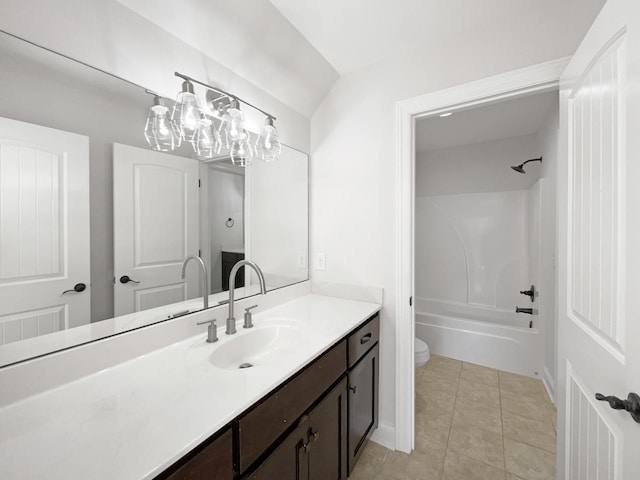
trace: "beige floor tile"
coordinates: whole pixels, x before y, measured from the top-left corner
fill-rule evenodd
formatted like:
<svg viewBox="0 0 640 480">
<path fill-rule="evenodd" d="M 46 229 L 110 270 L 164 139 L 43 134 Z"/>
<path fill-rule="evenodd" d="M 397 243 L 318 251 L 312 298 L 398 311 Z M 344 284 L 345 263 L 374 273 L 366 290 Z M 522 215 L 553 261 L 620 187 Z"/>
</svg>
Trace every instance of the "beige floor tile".
<svg viewBox="0 0 640 480">
<path fill-rule="evenodd" d="M 502 425 L 501 411 L 499 407 L 486 407 L 475 404 L 457 403 L 454 411 L 452 423 L 452 427 L 458 427 L 463 428 L 467 426 L 474 427 L 490 431 L 502 435 L 503 432 Z"/>
<path fill-rule="evenodd" d="M 469 456 L 499 469 L 504 469 L 504 462 L 503 439 L 502 435 L 473 427 L 466 426 L 461 428 L 452 428 L 449 439 L 448 448 L 458 453 Z"/>
<path fill-rule="evenodd" d="M 519 477 L 509 472 L 506 472 L 506 480 L 526 480 Z"/>
<path fill-rule="evenodd" d="M 505 463 L 507 471 L 527 480 L 556 480 L 556 455 L 541 449 L 507 438 L 504 439 L 505 455 Z"/>
<path fill-rule="evenodd" d="M 353 471 L 349 477 L 350 480 L 373 480 L 377 479 L 382 467 L 384 460 L 368 454 L 365 451 L 360 457 Z"/>
<path fill-rule="evenodd" d="M 436 410 L 440 411 L 453 412 L 456 397 L 455 393 L 433 389 L 430 384 L 425 383 L 416 388 L 416 404 L 420 404 L 421 408 L 423 407 L 425 412 L 428 412 Z M 415 410 L 419 410 L 417 406 Z"/>
<path fill-rule="evenodd" d="M 462 362 L 460 361 L 436 355 L 431 355 L 431 359 L 427 363 L 425 367 L 426 371 L 450 372 L 459 374 L 462 367 Z"/>
<path fill-rule="evenodd" d="M 415 421 L 415 427 L 416 437 L 421 437 L 439 445 L 446 446 L 448 442 L 453 414 L 445 411 L 435 412 L 432 411 L 426 415 L 416 416 Z"/>
<path fill-rule="evenodd" d="M 505 480 L 505 471 L 493 467 L 473 458 L 458 453 L 448 448 L 446 456 L 443 473 L 442 480 Z"/>
<path fill-rule="evenodd" d="M 503 411 L 502 415 L 503 423 L 503 436 L 526 444 L 543 449 L 552 453 L 556 453 L 556 434 L 552 423 L 550 419 L 542 421 L 521 416 L 508 411 Z"/>
<path fill-rule="evenodd" d="M 384 461 L 386 457 L 391 450 L 374 442 L 369 440 L 365 446 L 363 453 L 371 456 L 382 461 Z"/>
<path fill-rule="evenodd" d="M 533 397 L 543 397 L 548 399 L 546 392 L 542 383 L 539 379 L 529 377 L 512 373 L 500 371 L 499 373 L 500 389 L 506 391 L 517 394 Z"/>
<path fill-rule="evenodd" d="M 399 452 L 390 452 L 385 461 L 384 466 L 385 470 L 401 471 L 416 478 L 424 480 L 440 480 L 443 466 L 446 448 L 422 438 L 417 438 L 416 447 L 413 452 L 409 455 Z"/>
<path fill-rule="evenodd" d="M 517 394 L 502 390 L 501 393 L 501 406 L 503 411 L 508 411 L 523 416 L 541 421 L 549 420 L 549 416 L 553 414 L 553 406 L 545 399 L 538 397 L 531 397 L 524 395 Z"/>
<path fill-rule="evenodd" d="M 457 373 L 449 371 L 444 371 L 426 370 L 416 385 L 416 390 L 424 391 L 425 390 L 437 390 L 449 392 L 454 394 L 457 392 L 459 380 L 459 376 Z"/>
<path fill-rule="evenodd" d="M 459 383 L 456 400 L 456 404 L 462 404 L 470 407 L 474 405 L 482 406 L 487 408 L 496 407 L 500 408 L 500 391 L 498 388 L 472 382 L 466 379 L 461 378 Z"/>
<path fill-rule="evenodd" d="M 462 368 L 460 377 L 475 383 L 479 383 L 494 387 L 499 387 L 499 376 L 498 370 L 493 369 L 464 362 Z"/>
</svg>

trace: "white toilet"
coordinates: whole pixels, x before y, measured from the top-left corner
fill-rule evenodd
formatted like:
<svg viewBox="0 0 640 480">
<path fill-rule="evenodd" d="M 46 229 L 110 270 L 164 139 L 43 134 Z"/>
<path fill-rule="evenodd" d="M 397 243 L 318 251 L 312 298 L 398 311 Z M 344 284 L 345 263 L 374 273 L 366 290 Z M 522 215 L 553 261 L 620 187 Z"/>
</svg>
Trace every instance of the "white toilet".
<svg viewBox="0 0 640 480">
<path fill-rule="evenodd" d="M 428 362 L 430 358 L 430 354 L 429 349 L 426 343 L 420 339 L 416 337 L 414 346 L 415 352 L 415 366 L 416 368 L 420 367 L 424 365 Z"/>
</svg>

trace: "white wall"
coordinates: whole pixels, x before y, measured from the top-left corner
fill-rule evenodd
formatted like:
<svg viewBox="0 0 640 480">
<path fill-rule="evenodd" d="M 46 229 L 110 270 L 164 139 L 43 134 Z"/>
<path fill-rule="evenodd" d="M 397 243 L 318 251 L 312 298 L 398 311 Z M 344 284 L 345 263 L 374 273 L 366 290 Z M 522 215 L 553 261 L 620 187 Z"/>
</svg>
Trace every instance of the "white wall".
<svg viewBox="0 0 640 480">
<path fill-rule="evenodd" d="M 557 104 L 549 114 L 548 119 L 544 124 L 538 135 L 539 142 L 544 159 L 541 171 L 542 182 L 540 195 L 541 199 L 540 209 L 541 219 L 540 242 L 540 259 L 539 270 L 540 274 L 539 309 L 539 327 L 545 339 L 545 366 L 544 377 L 551 394 L 555 396 L 555 390 L 557 374 L 556 367 L 557 340 L 556 335 L 557 326 L 556 309 L 556 226 L 557 219 L 556 210 L 556 202 L 558 147 L 559 108 Z"/>
<path fill-rule="evenodd" d="M 462 38 L 442 43 L 436 50 L 418 52 L 365 68 L 340 78 L 312 119 L 311 219 L 311 252 L 326 252 L 326 271 L 312 270 L 312 280 L 382 286 L 385 291 L 385 301 L 381 316 L 380 423 L 393 430 L 395 422 L 395 333 L 397 321 L 410 322 L 410 318 L 398 319 L 394 318 L 396 281 L 394 260 L 396 213 L 394 115 L 395 103 L 408 98 L 571 54 L 576 46 L 575 42 L 558 41 L 548 49 L 540 50 L 534 46 L 523 50 L 517 44 L 490 38 Z"/>
<path fill-rule="evenodd" d="M 528 135 L 437 150 L 416 153 L 415 190 L 416 196 L 492 192 L 529 189 L 539 178 L 540 163 L 533 162 L 526 165 L 527 174 L 520 174 L 512 170 L 510 166 L 520 164 L 529 159 L 539 157 L 541 153 L 536 134 Z"/>
</svg>

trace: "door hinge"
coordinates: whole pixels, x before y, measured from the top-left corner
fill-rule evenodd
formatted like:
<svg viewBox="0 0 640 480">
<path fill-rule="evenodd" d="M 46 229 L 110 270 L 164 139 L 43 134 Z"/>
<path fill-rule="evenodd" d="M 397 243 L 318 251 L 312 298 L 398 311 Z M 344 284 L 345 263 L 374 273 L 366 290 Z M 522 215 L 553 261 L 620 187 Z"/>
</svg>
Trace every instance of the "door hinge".
<svg viewBox="0 0 640 480">
<path fill-rule="evenodd" d="M 198 252 L 198 256 L 201 257 L 201 251 L 199 248 Z"/>
<path fill-rule="evenodd" d="M 201 181 L 202 180 L 198 179 L 198 188 L 201 188 Z"/>
<path fill-rule="evenodd" d="M 412 295 L 409 300 L 409 305 L 412 306 Z"/>
</svg>

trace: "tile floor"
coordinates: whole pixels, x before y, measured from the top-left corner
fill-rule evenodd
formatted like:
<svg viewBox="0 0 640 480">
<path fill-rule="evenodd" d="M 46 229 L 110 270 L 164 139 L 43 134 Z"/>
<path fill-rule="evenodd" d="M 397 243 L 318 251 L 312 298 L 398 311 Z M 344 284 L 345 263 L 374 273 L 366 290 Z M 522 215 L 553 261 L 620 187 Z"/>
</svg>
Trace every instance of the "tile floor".
<svg viewBox="0 0 640 480">
<path fill-rule="evenodd" d="M 556 411 L 539 380 L 433 355 L 427 365 L 416 370 L 416 448 L 410 455 L 391 451 L 370 441 L 349 480 L 554 480 L 556 460 Z"/>
</svg>

